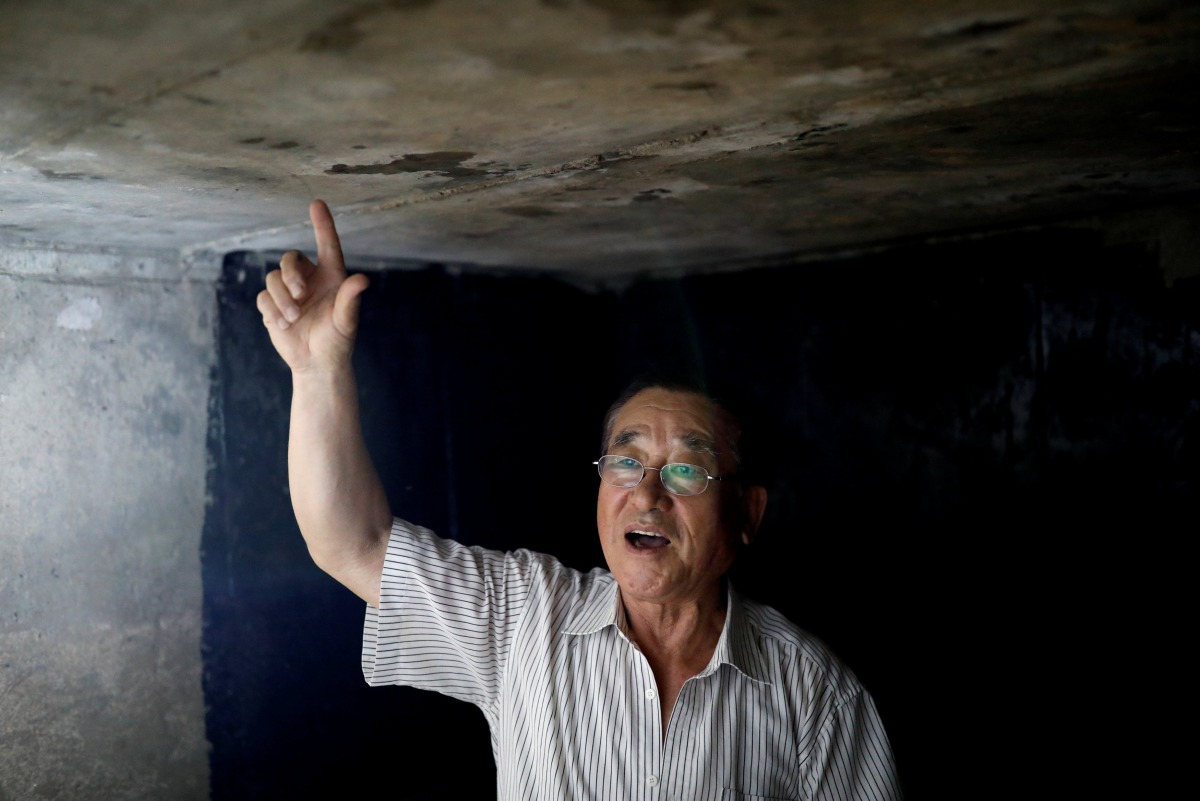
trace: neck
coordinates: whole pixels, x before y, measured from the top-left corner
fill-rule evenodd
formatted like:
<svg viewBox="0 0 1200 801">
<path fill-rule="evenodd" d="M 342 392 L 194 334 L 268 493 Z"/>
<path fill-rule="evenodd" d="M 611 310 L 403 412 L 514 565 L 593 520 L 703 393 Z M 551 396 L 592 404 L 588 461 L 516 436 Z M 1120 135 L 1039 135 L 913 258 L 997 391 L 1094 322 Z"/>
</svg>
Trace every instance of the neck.
<svg viewBox="0 0 1200 801">
<path fill-rule="evenodd" d="M 684 683 L 704 670 L 711 660 L 725 623 L 726 615 L 726 597 L 723 589 L 700 603 L 668 605 L 623 601 L 626 634 L 640 649 L 652 670 L 660 696 L 663 737 L 666 733 L 675 700 Z"/>
<path fill-rule="evenodd" d="M 723 585 L 700 600 L 674 604 L 654 603 L 622 598 L 626 634 L 641 649 L 653 667 L 662 666 L 694 668 L 693 675 L 703 669 L 711 658 L 724 626 L 726 617 L 726 593 Z"/>
</svg>

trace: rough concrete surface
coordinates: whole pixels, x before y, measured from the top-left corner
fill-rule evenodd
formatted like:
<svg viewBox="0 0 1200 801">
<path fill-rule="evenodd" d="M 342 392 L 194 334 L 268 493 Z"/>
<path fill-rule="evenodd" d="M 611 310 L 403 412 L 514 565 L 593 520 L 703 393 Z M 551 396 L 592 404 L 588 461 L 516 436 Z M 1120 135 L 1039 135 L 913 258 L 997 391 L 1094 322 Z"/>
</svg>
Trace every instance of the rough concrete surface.
<svg viewBox="0 0 1200 801">
<path fill-rule="evenodd" d="M 368 0 L 359 2 L 195 0 L 42 3 L 5 0 L 0 18 L 0 245 L 167 250 L 195 254 L 302 247 L 309 239 L 305 209 L 311 197 L 324 197 L 355 234 L 345 242 L 352 261 L 411 259 L 543 270 L 590 280 L 690 269 L 719 262 L 842 250 L 1163 202 L 1200 191 L 1200 113 L 1194 90 L 1200 71 L 1200 8 L 1178 0 L 995 0 L 986 4 L 949 0 L 918 3 L 697 0 Z"/>
<path fill-rule="evenodd" d="M 4 266 L 16 261 L 0 250 L 0 670 L 0 799 L 207 799 L 208 770 L 201 682 L 199 541 L 205 502 L 207 397 L 212 354 L 212 285 L 174 280 L 99 280 L 113 268 L 94 256 L 56 254 L 57 276 L 36 278 L 5 274 Z"/>
</svg>

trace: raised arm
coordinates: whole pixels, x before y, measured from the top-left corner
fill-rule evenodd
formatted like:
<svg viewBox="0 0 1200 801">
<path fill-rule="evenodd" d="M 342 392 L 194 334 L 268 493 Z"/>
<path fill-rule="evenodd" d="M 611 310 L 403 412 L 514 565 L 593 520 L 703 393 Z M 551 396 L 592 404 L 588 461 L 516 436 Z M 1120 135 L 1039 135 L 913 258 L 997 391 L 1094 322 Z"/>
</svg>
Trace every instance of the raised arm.
<svg viewBox="0 0 1200 801">
<path fill-rule="evenodd" d="M 347 277 L 338 235 L 330 212 L 324 201 L 314 200 L 309 209 L 317 246 L 316 264 L 298 251 L 289 251 L 266 277 L 266 289 L 258 294 L 257 305 L 274 346 L 291 370 L 293 387 L 288 457 L 290 493 L 297 522 L 316 564 L 367 602 L 377 606 L 380 578 L 392 517 L 383 488 L 363 440 L 359 415 L 357 387 L 351 360 L 357 330 L 361 294 L 370 282 L 362 273 Z"/>
</svg>

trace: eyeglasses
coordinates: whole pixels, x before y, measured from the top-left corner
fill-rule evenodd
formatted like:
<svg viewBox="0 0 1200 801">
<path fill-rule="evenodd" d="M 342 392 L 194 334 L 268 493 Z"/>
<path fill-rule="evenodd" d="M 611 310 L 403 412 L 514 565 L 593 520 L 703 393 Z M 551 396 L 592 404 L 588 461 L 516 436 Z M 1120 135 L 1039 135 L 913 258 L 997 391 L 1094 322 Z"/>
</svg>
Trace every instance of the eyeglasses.
<svg viewBox="0 0 1200 801">
<path fill-rule="evenodd" d="M 673 494 L 683 496 L 693 496 L 705 492 L 711 480 L 721 480 L 734 477 L 733 475 L 719 476 L 710 475 L 704 467 L 683 463 L 668 463 L 659 468 L 647 467 L 640 461 L 631 457 L 616 455 L 606 455 L 592 463 L 597 466 L 600 477 L 608 484 L 624 488 L 632 488 L 641 483 L 647 470 L 657 471 L 665 488 Z"/>
</svg>

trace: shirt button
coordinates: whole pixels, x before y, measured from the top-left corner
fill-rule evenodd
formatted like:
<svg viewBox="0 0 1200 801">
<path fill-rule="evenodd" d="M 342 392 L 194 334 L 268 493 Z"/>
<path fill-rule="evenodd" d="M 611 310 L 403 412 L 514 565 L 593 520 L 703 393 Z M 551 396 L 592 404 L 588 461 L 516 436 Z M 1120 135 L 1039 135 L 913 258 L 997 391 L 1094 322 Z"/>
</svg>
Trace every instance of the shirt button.
<svg viewBox="0 0 1200 801">
<path fill-rule="evenodd" d="M 653 787 L 657 785 L 659 780 L 657 776 L 653 775 L 649 775 L 647 781 L 648 785 Z"/>
<path fill-rule="evenodd" d="M 656 697 L 656 692 L 653 688 L 649 688 L 645 690 L 645 697 L 650 700 L 654 700 Z"/>
</svg>

